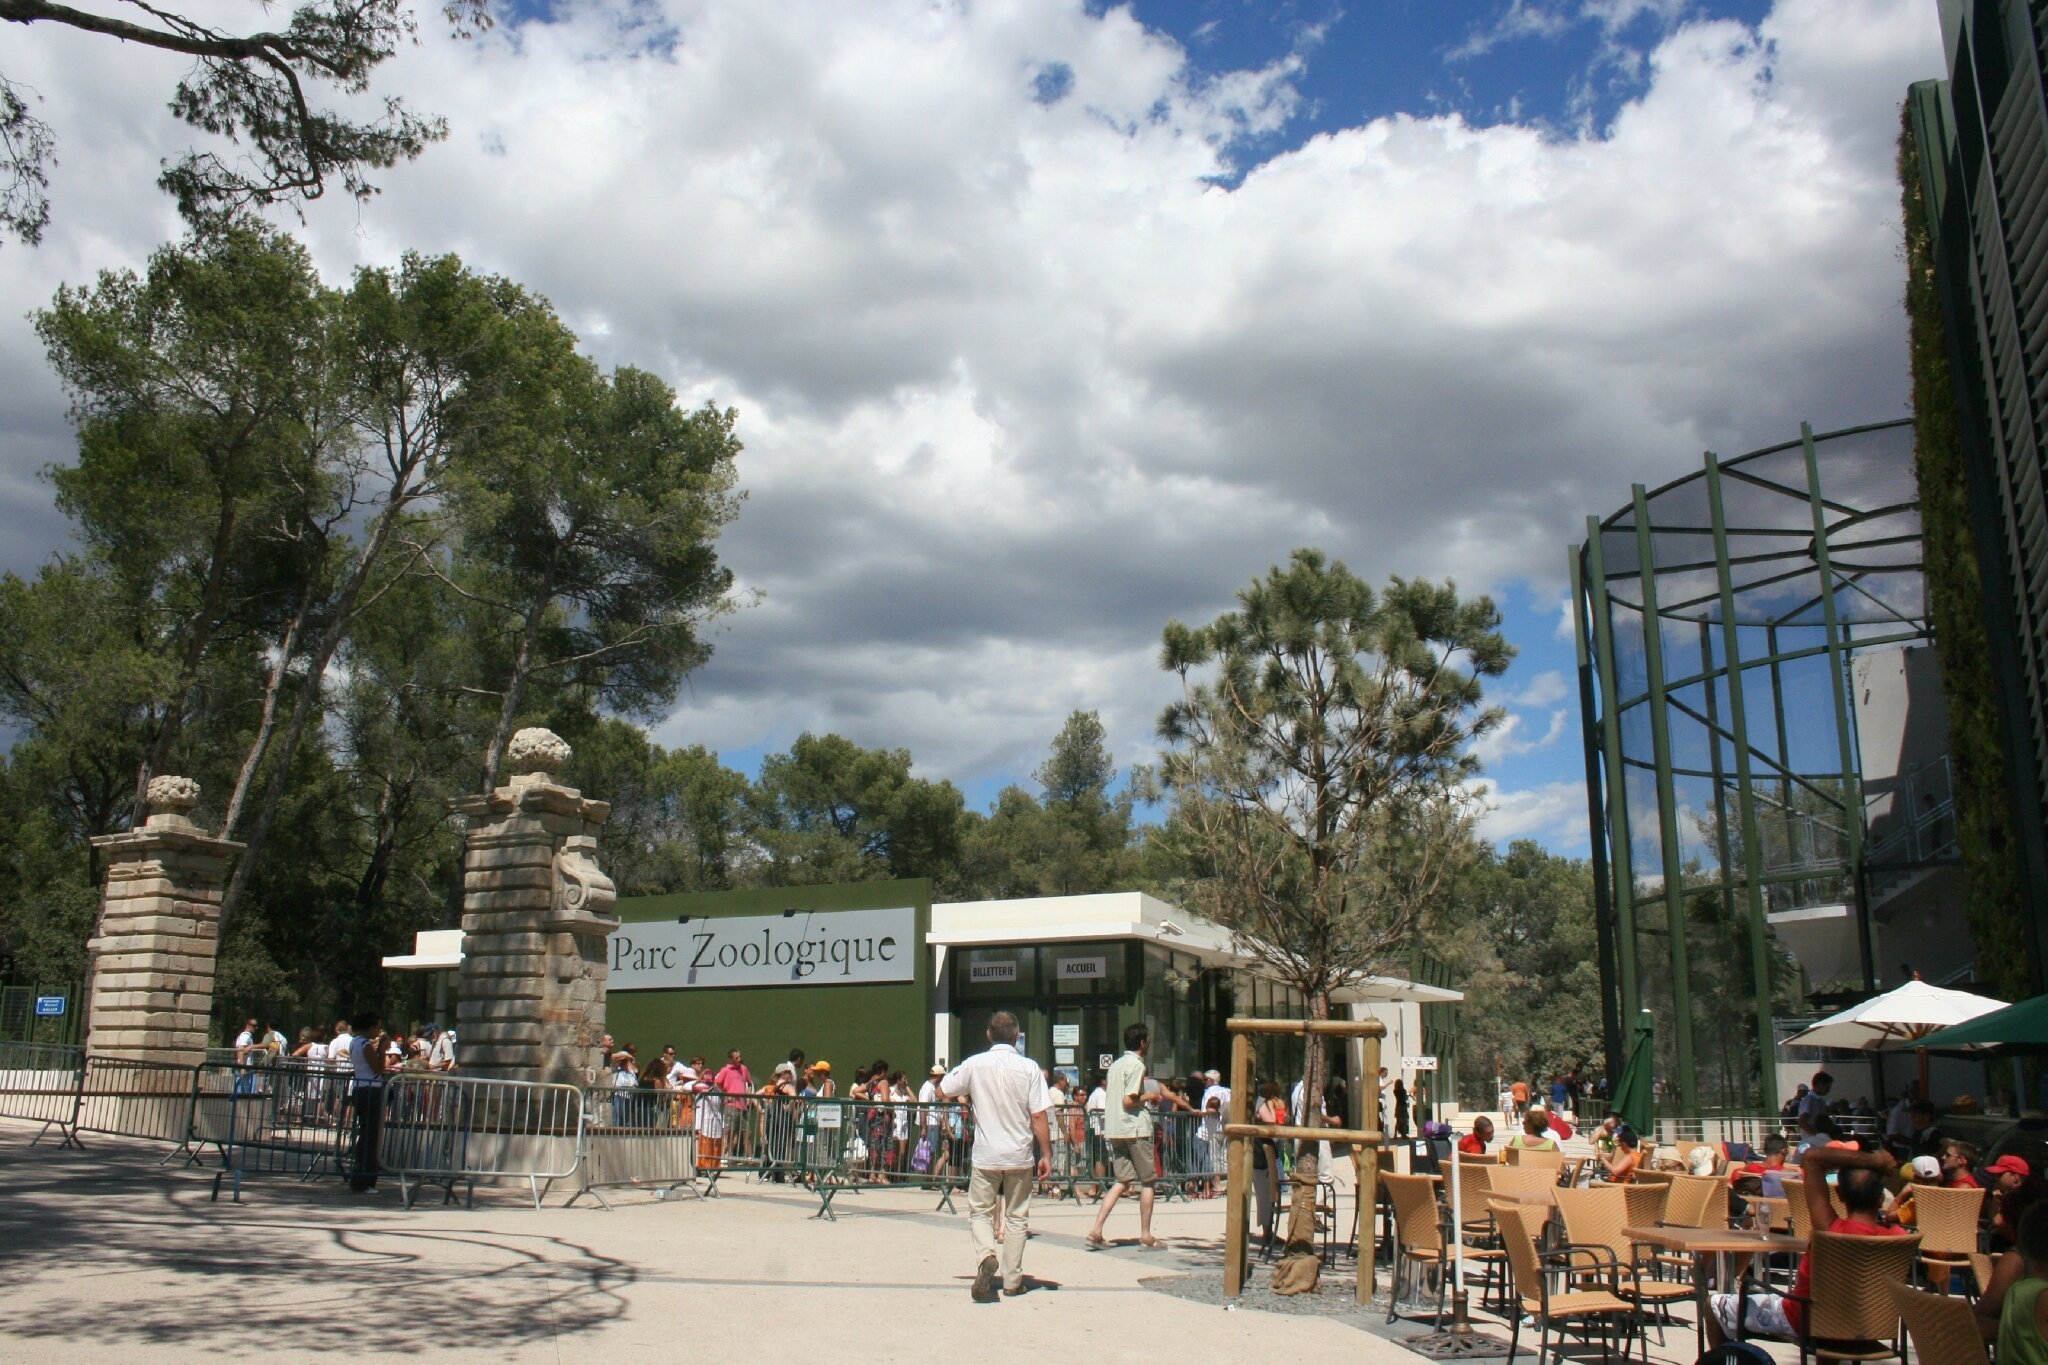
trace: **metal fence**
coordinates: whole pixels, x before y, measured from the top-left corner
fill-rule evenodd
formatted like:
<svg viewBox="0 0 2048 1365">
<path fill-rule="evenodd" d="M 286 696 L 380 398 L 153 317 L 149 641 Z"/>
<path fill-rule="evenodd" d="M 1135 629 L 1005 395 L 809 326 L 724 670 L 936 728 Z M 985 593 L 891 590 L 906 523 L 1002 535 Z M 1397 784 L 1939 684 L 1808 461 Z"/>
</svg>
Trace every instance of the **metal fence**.
<svg viewBox="0 0 2048 1365">
<path fill-rule="evenodd" d="M 1190 1198 L 1218 1190 L 1222 1177 L 1220 1122 L 1208 1125 L 1200 1112 L 1174 1112 L 1155 1116 L 1152 1140 L 1158 1179 L 1155 1189 L 1162 1198 Z M 1055 1106 L 1047 1115 L 1053 1144 L 1051 1187 L 1058 1197 L 1099 1201 L 1110 1184 L 1110 1146 L 1103 1134 L 1103 1112 L 1086 1110 L 1082 1105 Z"/>
<path fill-rule="evenodd" d="M 405 1205 L 411 1208 L 421 1188 L 437 1185 L 445 1190 L 444 1203 L 452 1202 L 459 1184 L 472 1204 L 477 1181 L 523 1180 L 537 1209 L 553 1182 L 585 1171 L 586 1109 L 577 1086 L 423 1073 L 399 1073 L 383 1085 L 378 1153 L 381 1170 L 399 1177 Z"/>
<path fill-rule="evenodd" d="M 900 1186 L 938 1192 L 940 1210 L 953 1211 L 952 1194 L 966 1187 L 970 1175 L 973 1134 L 971 1111 L 959 1103 L 889 1103 L 850 1099 L 800 1101 L 794 1161 L 789 1164 L 790 1173 L 820 1197 L 818 1217 L 835 1220 L 832 1204 L 841 1193 Z M 771 1179 L 778 1167 L 764 1166 Z"/>
<path fill-rule="evenodd" d="M 54 1127 L 63 1133 L 67 1144 L 77 1141 L 71 1135 L 71 1121 L 78 1111 L 78 1080 L 85 1067 L 85 1049 L 50 1043 L 0 1043 L 0 1116 L 44 1125 L 34 1140 L 40 1143 Z"/>
<path fill-rule="evenodd" d="M 601 1191 L 607 1188 L 627 1187 L 651 1189 L 661 1198 L 678 1189 L 694 1189 L 701 1174 L 706 1180 L 706 1193 L 718 1174 L 715 1165 L 701 1170 L 697 1118 L 700 1108 L 723 1107 L 724 1096 L 697 1096 L 690 1092 L 640 1087 L 595 1086 L 581 1092 L 583 1159 L 576 1169 L 577 1189 L 569 1204 L 588 1194 L 604 1207 L 611 1207 Z M 707 1126 L 723 1130 L 714 1120 Z"/>
<path fill-rule="evenodd" d="M 352 1114 L 350 1078 L 295 1064 L 240 1066 L 207 1063 L 197 1069 L 191 1109 L 191 1131 L 196 1141 L 219 1147 L 223 1167 L 215 1176 L 213 1196 L 216 1200 L 224 1182 L 230 1183 L 237 1203 L 245 1180 L 253 1175 L 288 1175 L 303 1180 L 348 1174 L 358 1129 Z"/>
</svg>

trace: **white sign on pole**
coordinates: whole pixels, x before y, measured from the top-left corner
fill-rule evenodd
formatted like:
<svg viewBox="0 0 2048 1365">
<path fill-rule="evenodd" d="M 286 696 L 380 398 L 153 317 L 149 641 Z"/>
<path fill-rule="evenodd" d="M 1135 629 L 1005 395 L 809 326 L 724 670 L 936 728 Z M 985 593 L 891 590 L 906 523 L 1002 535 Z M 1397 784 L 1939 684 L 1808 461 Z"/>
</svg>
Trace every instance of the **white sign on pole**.
<svg viewBox="0 0 2048 1365">
<path fill-rule="evenodd" d="M 1401 1066 L 1404 1071 L 1428 1071 L 1432 1072 L 1438 1070 L 1438 1058 L 1433 1055 L 1421 1055 L 1417 1056 L 1402 1056 L 1401 1061 Z"/>
<path fill-rule="evenodd" d="M 913 981 L 919 952 L 914 906 L 886 909 L 722 917 L 688 917 L 681 921 L 627 922 L 609 936 L 609 989 L 613 991 L 801 984 L 815 986 Z"/>
</svg>

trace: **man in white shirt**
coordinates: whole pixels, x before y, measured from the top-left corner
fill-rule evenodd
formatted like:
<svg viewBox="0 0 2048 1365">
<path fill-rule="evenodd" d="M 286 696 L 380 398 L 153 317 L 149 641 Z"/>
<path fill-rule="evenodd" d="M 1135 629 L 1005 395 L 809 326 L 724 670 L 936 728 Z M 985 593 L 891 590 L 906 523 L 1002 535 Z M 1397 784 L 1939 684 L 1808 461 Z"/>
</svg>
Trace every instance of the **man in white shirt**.
<svg viewBox="0 0 2048 1365">
<path fill-rule="evenodd" d="M 1221 1083 L 1221 1072 L 1212 1068 L 1206 1074 L 1207 1085 L 1198 1103 L 1202 1111 L 1201 1132 L 1209 1151 L 1209 1170 L 1219 1177 L 1227 1171 L 1227 1140 L 1223 1131 L 1232 1098 L 1231 1090 Z"/>
<path fill-rule="evenodd" d="M 435 1028 L 428 1057 L 428 1070 L 436 1072 L 452 1072 L 456 1070 L 456 1035 L 452 1029 Z"/>
<path fill-rule="evenodd" d="M 238 1093 L 250 1093 L 257 1089 L 257 1074 L 254 1069 L 264 1058 L 264 1046 L 258 1034 L 258 1020 L 249 1018 L 235 1040 L 234 1050 L 237 1072 L 233 1089 Z"/>
<path fill-rule="evenodd" d="M 1157 1171 L 1153 1113 L 1148 1105 L 1157 1095 L 1146 1095 L 1145 1055 L 1149 1049 L 1149 1029 L 1142 1023 L 1131 1024 L 1124 1030 L 1125 1052 L 1111 1066 L 1105 1088 L 1104 1133 L 1111 1151 L 1110 1171 L 1112 1184 L 1099 1205 L 1094 1225 L 1085 1240 L 1091 1250 L 1108 1245 L 1103 1233 L 1107 1217 L 1122 1195 L 1134 1186 L 1139 1189 L 1140 1245 L 1151 1250 L 1164 1244 L 1150 1233 Z"/>
<path fill-rule="evenodd" d="M 970 1104 L 974 1123 L 971 1176 L 968 1190 L 969 1226 L 978 1266 L 970 1295 L 976 1303 L 996 1302 L 998 1272 L 1004 1294 L 1017 1295 L 1027 1288 L 1022 1272 L 1034 1176 L 1042 1180 L 1049 1176 L 1051 1144 L 1047 1116 L 1049 1101 L 1041 1069 L 1016 1051 L 1020 1030 L 1015 1014 L 1001 1010 L 991 1016 L 987 1031 L 989 1050 L 966 1059 L 943 1077 L 936 1090 L 937 1099 L 963 1099 Z M 1000 1245 L 995 1238 L 994 1210 L 1001 1200 L 1006 1234 Z"/>
</svg>

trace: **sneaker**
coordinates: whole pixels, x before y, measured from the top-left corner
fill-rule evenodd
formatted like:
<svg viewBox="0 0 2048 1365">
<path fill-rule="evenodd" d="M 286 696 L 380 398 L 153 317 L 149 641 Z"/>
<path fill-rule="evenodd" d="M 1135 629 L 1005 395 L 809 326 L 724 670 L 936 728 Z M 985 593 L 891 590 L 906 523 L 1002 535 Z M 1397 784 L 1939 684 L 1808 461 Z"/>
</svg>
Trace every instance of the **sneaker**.
<svg viewBox="0 0 2048 1365">
<path fill-rule="evenodd" d="M 991 1255 L 984 1258 L 979 1265 L 971 1291 L 972 1301 L 979 1303 L 995 1303 L 998 1299 L 997 1283 L 998 1263 L 996 1256 Z"/>
</svg>

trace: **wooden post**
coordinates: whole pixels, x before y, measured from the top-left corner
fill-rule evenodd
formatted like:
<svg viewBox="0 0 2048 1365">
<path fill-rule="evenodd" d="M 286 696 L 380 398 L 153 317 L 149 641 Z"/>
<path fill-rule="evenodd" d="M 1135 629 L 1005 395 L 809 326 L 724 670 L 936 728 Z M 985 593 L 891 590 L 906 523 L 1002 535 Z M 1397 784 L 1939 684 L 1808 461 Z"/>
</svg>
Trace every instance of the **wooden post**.
<svg viewBox="0 0 2048 1365">
<path fill-rule="evenodd" d="M 1376 1089 L 1373 1094 L 1372 1123 L 1360 1125 L 1373 1131 L 1374 1135 L 1370 1148 L 1354 1147 L 1354 1151 L 1363 1153 L 1355 1189 L 1359 1222 L 1358 1241 L 1354 1249 L 1357 1263 L 1357 1302 L 1362 1305 L 1371 1303 L 1376 1280 L 1377 1191 L 1380 1150 L 1385 1136 L 1380 1130 L 1380 1108 Z M 1362 1036 L 1362 1076 L 1364 1085 L 1377 1086 L 1384 1027 Z"/>
<path fill-rule="evenodd" d="M 1248 1273 L 1250 1205 L 1253 1174 L 1253 1139 L 1240 1136 L 1227 1137 L 1227 1192 L 1225 1250 L 1225 1298 L 1235 1298 L 1242 1292 Z M 1229 1124 L 1243 1124 L 1249 1120 L 1249 1092 L 1252 1082 L 1250 1037 L 1238 1032 L 1231 1039 Z"/>
</svg>

